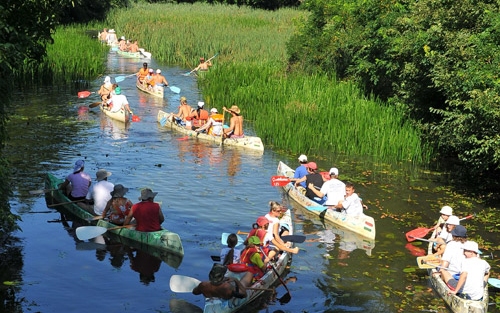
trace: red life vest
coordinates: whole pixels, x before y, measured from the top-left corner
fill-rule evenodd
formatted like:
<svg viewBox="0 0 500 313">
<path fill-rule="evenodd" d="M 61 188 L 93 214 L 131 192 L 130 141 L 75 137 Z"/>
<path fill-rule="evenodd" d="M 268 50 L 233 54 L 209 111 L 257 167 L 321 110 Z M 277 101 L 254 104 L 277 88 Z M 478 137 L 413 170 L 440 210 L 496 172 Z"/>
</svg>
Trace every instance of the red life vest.
<svg viewBox="0 0 500 313">
<path fill-rule="evenodd" d="M 248 267 L 248 271 L 254 274 L 254 277 L 257 279 L 261 278 L 264 274 L 264 273 L 259 267 L 252 263 L 251 258 L 256 252 L 260 255 L 259 251 L 256 246 L 249 248 L 245 248 L 242 252 L 240 258 L 240 262 L 247 265 Z"/>
</svg>

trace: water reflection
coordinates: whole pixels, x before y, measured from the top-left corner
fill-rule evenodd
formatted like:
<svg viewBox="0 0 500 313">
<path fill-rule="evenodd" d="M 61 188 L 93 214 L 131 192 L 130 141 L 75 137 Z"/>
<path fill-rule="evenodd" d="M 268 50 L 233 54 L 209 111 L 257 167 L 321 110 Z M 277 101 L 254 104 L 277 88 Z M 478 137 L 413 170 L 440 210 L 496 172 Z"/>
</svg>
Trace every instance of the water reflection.
<svg viewBox="0 0 500 313">
<path fill-rule="evenodd" d="M 104 137 L 112 138 L 113 140 L 128 139 L 128 131 L 130 127 L 131 123 L 124 123 L 120 122 L 108 117 L 104 114 L 101 114 L 100 119 L 100 128 L 101 132 Z"/>
<path fill-rule="evenodd" d="M 141 250 L 133 249 L 128 250 L 128 255 L 130 262 L 130 268 L 135 271 L 139 273 L 140 282 L 148 286 L 151 282 L 155 282 L 155 274 L 160 268 L 161 260 Z"/>
</svg>

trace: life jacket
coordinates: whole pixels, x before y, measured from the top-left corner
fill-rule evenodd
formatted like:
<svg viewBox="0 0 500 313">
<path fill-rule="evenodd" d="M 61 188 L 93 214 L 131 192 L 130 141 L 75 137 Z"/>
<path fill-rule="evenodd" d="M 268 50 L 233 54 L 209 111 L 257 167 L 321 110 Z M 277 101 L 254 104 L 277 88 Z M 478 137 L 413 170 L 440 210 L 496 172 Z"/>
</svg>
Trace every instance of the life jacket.
<svg viewBox="0 0 500 313">
<path fill-rule="evenodd" d="M 264 273 L 260 268 L 251 262 L 251 257 L 256 253 L 261 254 L 256 246 L 249 248 L 245 248 L 242 252 L 240 258 L 240 262 L 247 265 L 248 267 L 248 271 L 254 274 L 254 278 L 258 279 L 262 277 Z"/>
</svg>

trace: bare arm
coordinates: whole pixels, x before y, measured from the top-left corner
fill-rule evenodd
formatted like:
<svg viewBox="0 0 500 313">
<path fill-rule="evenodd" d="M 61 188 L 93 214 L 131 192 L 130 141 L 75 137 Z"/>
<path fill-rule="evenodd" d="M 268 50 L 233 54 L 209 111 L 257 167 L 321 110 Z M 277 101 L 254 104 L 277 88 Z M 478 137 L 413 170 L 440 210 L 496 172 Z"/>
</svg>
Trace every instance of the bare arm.
<svg viewBox="0 0 500 313">
<path fill-rule="evenodd" d="M 321 191 L 314 187 L 314 184 L 310 183 L 308 185 L 308 189 L 309 189 L 314 192 L 316 196 L 320 198 L 324 197 L 324 195 Z"/>
</svg>

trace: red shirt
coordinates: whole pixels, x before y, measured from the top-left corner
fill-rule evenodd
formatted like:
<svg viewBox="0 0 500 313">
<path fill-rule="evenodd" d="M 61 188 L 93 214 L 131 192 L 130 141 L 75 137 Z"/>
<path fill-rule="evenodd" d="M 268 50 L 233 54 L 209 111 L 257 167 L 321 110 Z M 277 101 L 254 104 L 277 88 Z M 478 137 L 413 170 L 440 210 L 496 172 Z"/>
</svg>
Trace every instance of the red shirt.
<svg viewBox="0 0 500 313">
<path fill-rule="evenodd" d="M 150 201 L 141 201 L 141 202 L 134 204 L 131 209 L 132 211 L 132 215 L 136 220 L 137 225 L 136 226 L 136 231 L 149 232 L 162 230 L 161 229 L 159 213 L 160 209 L 160 204 Z"/>
</svg>

